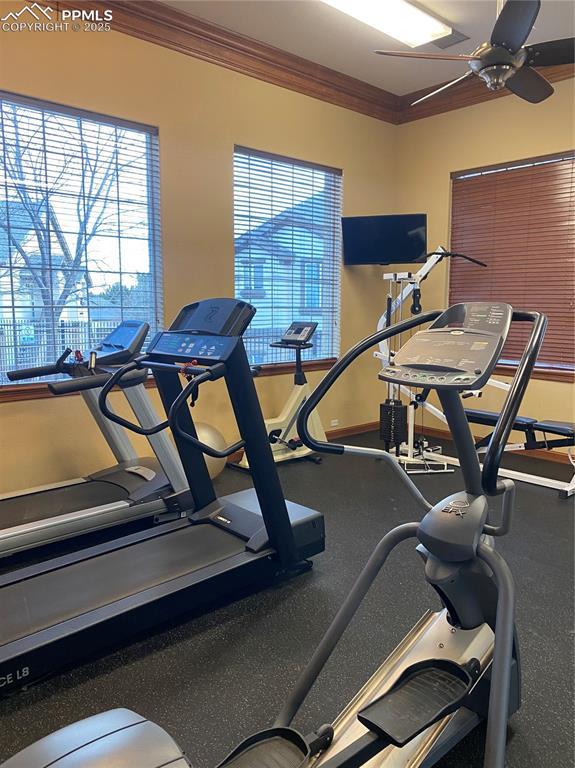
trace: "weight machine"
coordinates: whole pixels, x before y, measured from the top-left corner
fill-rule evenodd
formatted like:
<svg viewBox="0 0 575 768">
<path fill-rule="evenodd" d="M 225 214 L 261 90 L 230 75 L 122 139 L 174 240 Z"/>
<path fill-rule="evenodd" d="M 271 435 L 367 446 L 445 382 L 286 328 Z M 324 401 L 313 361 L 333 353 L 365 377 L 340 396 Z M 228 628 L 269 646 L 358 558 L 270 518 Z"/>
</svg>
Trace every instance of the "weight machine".
<svg viewBox="0 0 575 768">
<path fill-rule="evenodd" d="M 446 473 L 453 472 L 450 463 L 443 458 L 440 447 L 430 447 L 423 436 L 416 440 L 416 412 L 419 407 L 429 408 L 433 414 L 445 422 L 442 411 L 428 403 L 407 386 L 389 383 L 387 400 L 380 405 L 380 435 L 387 451 L 394 449 L 396 457 L 408 474 Z M 486 267 L 482 262 L 462 254 L 450 252 L 441 246 L 437 250 L 427 255 L 425 261 L 417 272 L 398 272 L 384 273 L 383 279 L 388 281 L 388 292 L 385 311 L 380 318 L 377 327 L 378 332 L 391 325 L 394 321 L 401 322 L 404 318 L 404 306 L 411 297 L 410 315 L 418 315 L 422 312 L 421 295 L 421 284 L 443 259 L 458 257 Z M 396 350 L 401 347 L 402 339 L 397 337 L 392 348 L 387 340 L 380 342 L 379 350 L 373 354 L 385 364 L 392 363 Z M 408 399 L 408 405 L 404 404 L 401 399 L 402 395 Z"/>
<path fill-rule="evenodd" d="M 443 411 L 428 401 L 429 390 L 423 389 L 421 393 L 415 393 L 412 387 L 400 384 L 388 384 L 388 398 L 380 407 L 380 435 L 388 451 L 394 450 L 397 459 L 409 474 L 453 472 L 453 467 L 460 465 L 457 458 L 444 454 L 439 446 L 430 446 L 424 437 L 416 438 L 416 411 L 423 409 L 447 426 L 447 421 Z M 389 284 L 385 311 L 379 319 L 377 327 L 378 332 L 391 325 L 395 318 L 400 323 L 404 317 L 404 306 L 411 297 L 410 315 L 421 314 L 421 284 L 444 258 L 461 258 L 481 266 L 487 266 L 485 263 L 463 254 L 448 251 L 440 245 L 435 252 L 428 254 L 425 261 L 417 272 L 400 272 L 384 273 L 383 277 Z M 513 430 L 525 433 L 524 442 L 508 443 L 503 450 L 512 452 L 575 446 L 575 425 L 562 422 L 542 422 L 532 418 L 516 417 Z M 575 495 L 575 451 L 569 451 L 569 459 L 574 469 L 571 480 L 563 481 L 501 467 L 500 474 L 504 477 L 558 490 L 561 499 Z M 499 414 L 466 408 L 467 421 L 488 426 L 495 426 Z M 373 355 L 385 364 L 392 363 L 396 349 L 403 343 L 400 336 L 394 350 L 385 339 Z M 507 393 L 510 389 L 510 384 L 492 377 L 485 384 Z M 489 438 L 482 438 L 475 443 L 478 453 L 484 455 Z M 482 397 L 482 390 L 462 392 L 461 398 Z M 401 399 L 401 395 L 409 401 L 406 405 Z"/>
</svg>

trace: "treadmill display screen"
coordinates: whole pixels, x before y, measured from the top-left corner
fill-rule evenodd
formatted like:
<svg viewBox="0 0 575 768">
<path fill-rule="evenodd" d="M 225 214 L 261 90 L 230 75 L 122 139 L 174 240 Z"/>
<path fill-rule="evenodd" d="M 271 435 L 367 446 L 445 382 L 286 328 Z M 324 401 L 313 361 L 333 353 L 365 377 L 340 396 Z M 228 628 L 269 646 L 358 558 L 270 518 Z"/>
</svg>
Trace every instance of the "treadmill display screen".
<svg viewBox="0 0 575 768">
<path fill-rule="evenodd" d="M 142 323 L 135 321 L 124 321 L 107 336 L 101 343 L 100 347 L 111 346 L 119 348 L 129 349 L 132 345 L 136 336 L 141 332 L 142 327 Z"/>
<path fill-rule="evenodd" d="M 157 354 L 165 354 L 176 357 L 179 362 L 189 359 L 209 358 L 211 360 L 225 360 L 233 349 L 237 342 L 236 338 L 197 335 L 183 332 L 165 332 L 158 338 L 150 352 Z"/>
</svg>

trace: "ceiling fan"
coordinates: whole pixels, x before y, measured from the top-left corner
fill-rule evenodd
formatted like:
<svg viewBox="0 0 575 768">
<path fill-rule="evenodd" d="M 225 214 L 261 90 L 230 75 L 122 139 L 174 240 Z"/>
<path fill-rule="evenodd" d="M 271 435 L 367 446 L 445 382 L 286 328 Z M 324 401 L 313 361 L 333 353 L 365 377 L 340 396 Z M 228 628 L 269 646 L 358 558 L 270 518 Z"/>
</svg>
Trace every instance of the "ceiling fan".
<svg viewBox="0 0 575 768">
<path fill-rule="evenodd" d="M 536 20 L 541 4 L 540 0 L 507 0 L 498 16 L 489 41 L 482 44 L 470 55 L 424 53 L 420 52 L 390 51 L 376 50 L 379 55 L 436 60 L 468 61 L 469 70 L 461 76 L 413 102 L 411 106 L 419 103 L 474 75 L 481 77 L 490 90 L 497 91 L 507 88 L 522 99 L 532 103 L 541 102 L 553 94 L 554 90 L 546 78 L 533 68 L 575 63 L 575 38 L 568 38 L 524 46 Z"/>
</svg>

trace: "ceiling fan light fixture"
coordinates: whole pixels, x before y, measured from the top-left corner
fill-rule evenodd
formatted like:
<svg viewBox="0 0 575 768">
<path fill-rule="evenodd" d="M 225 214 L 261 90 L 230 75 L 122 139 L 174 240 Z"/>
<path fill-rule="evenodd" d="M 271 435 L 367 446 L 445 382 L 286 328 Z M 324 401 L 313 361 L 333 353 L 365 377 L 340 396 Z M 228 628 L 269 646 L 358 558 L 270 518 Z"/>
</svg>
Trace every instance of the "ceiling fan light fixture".
<svg viewBox="0 0 575 768">
<path fill-rule="evenodd" d="M 494 65 L 485 67 L 477 73 L 486 83 L 489 90 L 496 91 L 502 90 L 505 86 L 507 80 L 516 72 L 516 68 L 514 66 L 506 64 L 496 64 Z"/>
<path fill-rule="evenodd" d="M 413 48 L 452 34 L 452 28 L 430 14 L 413 5 L 405 0 L 385 0 L 385 2 L 376 2 L 372 0 L 321 0 L 326 4 L 356 19 Z"/>
</svg>

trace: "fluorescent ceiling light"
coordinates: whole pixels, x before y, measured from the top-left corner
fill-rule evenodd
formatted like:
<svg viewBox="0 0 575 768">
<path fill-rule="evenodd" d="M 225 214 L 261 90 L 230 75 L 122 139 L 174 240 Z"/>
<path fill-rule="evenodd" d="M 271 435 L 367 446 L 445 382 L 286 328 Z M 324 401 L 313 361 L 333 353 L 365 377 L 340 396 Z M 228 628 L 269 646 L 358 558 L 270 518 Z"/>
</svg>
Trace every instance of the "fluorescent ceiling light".
<svg viewBox="0 0 575 768">
<path fill-rule="evenodd" d="M 416 47 L 451 34 L 452 28 L 420 9 L 403 0 L 323 0 L 321 1 L 352 17 L 412 47 Z"/>
</svg>

